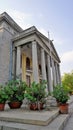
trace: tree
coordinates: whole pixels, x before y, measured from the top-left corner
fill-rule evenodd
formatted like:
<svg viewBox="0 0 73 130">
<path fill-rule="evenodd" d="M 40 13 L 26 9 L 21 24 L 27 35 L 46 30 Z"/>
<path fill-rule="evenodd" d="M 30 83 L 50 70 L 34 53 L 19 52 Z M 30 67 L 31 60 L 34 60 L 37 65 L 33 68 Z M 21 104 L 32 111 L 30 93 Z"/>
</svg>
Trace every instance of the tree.
<svg viewBox="0 0 73 130">
<path fill-rule="evenodd" d="M 63 86 L 69 90 L 69 91 L 73 91 L 73 71 L 70 73 L 65 73 L 63 77 L 62 78 L 62 82 Z"/>
</svg>

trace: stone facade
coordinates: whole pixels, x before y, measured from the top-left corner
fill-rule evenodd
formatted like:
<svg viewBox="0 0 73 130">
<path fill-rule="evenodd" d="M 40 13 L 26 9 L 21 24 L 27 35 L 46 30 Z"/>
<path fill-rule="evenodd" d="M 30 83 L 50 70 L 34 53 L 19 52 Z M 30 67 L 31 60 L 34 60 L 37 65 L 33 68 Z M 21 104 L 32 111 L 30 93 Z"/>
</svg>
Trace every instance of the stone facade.
<svg viewBox="0 0 73 130">
<path fill-rule="evenodd" d="M 29 84 L 33 81 L 40 82 L 40 80 L 47 80 L 48 82 L 47 86 L 49 91 L 53 91 L 53 86 L 54 86 L 59 83 L 61 83 L 60 71 L 60 67 L 59 66 L 60 61 L 59 57 L 51 40 L 46 37 L 37 30 L 36 27 L 33 26 L 25 30 L 22 30 L 14 21 L 5 11 L 4 13 L 0 15 L 0 83 L 2 83 L 2 84 L 6 82 L 13 77 L 16 78 L 16 76 L 17 76 L 28 83 Z"/>
<path fill-rule="evenodd" d="M 11 40 L 16 33 L 17 35 L 20 31 L 21 30 L 16 30 L 12 25 L 11 27 L 11 22 L 13 24 L 14 21 L 12 20 L 8 14 L 4 12 L 4 13 L 0 15 L 0 83 L 4 83 L 8 81 L 9 80 L 9 76 L 10 66 L 9 67 L 10 63 L 10 54 Z"/>
</svg>

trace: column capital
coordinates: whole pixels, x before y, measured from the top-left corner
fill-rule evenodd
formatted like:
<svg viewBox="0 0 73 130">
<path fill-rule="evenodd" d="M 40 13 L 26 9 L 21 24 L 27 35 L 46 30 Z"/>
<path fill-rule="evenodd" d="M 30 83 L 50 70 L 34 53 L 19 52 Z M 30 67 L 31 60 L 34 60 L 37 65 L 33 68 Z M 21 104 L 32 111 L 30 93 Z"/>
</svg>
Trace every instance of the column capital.
<svg viewBox="0 0 73 130">
<path fill-rule="evenodd" d="M 41 48 L 41 52 L 45 52 L 43 48 Z"/>
<path fill-rule="evenodd" d="M 32 43 L 33 44 L 37 43 L 37 41 L 35 40 L 33 40 Z"/>
<path fill-rule="evenodd" d="M 16 47 L 15 46 L 12 50 L 12 51 L 16 51 Z"/>
</svg>

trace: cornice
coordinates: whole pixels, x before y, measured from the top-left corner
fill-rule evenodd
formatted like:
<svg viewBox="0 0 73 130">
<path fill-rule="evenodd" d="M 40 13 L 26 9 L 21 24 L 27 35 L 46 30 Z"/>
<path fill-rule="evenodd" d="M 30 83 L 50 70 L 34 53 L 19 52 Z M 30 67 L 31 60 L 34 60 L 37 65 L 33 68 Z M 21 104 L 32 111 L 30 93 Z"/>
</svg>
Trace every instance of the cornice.
<svg viewBox="0 0 73 130">
<path fill-rule="evenodd" d="M 5 12 L 1 14 L 0 17 L 0 22 L 3 21 L 5 21 L 18 32 L 24 31 L 23 30 L 11 17 Z"/>
</svg>

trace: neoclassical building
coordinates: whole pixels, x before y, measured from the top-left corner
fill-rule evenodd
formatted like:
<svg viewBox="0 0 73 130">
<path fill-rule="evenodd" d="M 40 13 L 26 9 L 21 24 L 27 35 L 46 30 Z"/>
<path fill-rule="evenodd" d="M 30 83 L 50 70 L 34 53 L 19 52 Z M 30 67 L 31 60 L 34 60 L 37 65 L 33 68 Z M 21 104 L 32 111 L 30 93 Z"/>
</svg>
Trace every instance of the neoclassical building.
<svg viewBox="0 0 73 130">
<path fill-rule="evenodd" d="M 36 81 L 37 83 L 41 81 L 42 80 L 46 80 L 47 82 L 47 88 L 49 92 L 53 91 L 53 86 L 57 85 L 57 84 L 61 83 L 60 70 L 60 60 L 55 48 L 52 41 L 45 36 L 40 32 L 39 32 L 35 26 L 33 26 L 25 30 L 22 29 L 9 15 L 5 12 L 0 15 L 0 83 L 4 84 L 6 82 L 14 77 L 14 78 L 18 77 L 27 82 L 27 83 L 29 86 L 31 82 Z"/>
</svg>

